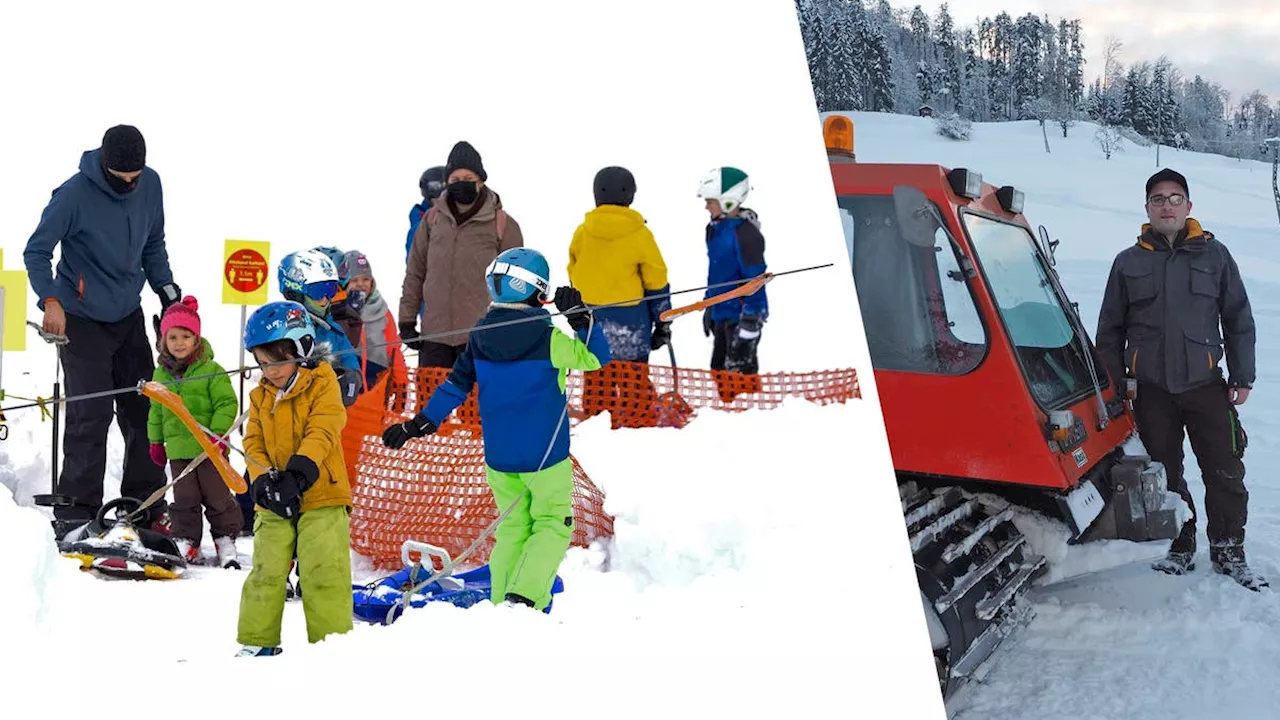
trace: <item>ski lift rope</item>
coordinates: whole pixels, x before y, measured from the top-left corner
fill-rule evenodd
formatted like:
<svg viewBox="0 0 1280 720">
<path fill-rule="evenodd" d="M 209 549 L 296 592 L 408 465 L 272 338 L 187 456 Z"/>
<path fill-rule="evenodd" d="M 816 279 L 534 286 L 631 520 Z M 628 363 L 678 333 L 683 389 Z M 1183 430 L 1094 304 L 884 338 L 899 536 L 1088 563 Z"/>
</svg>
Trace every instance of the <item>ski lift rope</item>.
<svg viewBox="0 0 1280 720">
<path fill-rule="evenodd" d="M 53 404 L 64 405 L 71 402 L 102 398 L 138 391 L 137 385 L 78 395 L 62 397 L 56 401 L 39 399 L 23 404 L 0 408 L 0 414 Z M 594 306 L 590 309 L 608 308 L 633 304 L 643 301 L 726 287 L 743 285 L 758 278 L 746 278 L 656 295 L 651 295 Z M 542 320 L 540 316 L 498 322 L 478 328 L 442 331 L 412 338 L 413 342 L 426 341 L 468 333 Z M 297 360 L 283 360 L 253 365 L 247 365 L 221 372 L 180 378 L 162 384 L 169 387 L 200 380 L 205 380 L 224 375 L 233 375 L 272 366 L 290 363 Z M 831 267 L 833 263 L 774 273 L 770 277 L 781 277 Z M 381 343 L 364 345 L 365 349 L 390 347 L 404 344 L 403 339 Z M 44 333 L 41 327 L 41 337 L 64 339 L 60 341 L 52 341 L 60 347 L 65 344 L 65 337 Z M 358 347 L 329 353 L 334 357 L 361 351 Z M 571 309 L 565 313 L 555 312 L 550 313 L 551 317 L 573 313 L 576 309 Z M 415 350 L 412 356 L 419 355 Z M 38 327 L 33 323 L 27 324 Z"/>
</svg>

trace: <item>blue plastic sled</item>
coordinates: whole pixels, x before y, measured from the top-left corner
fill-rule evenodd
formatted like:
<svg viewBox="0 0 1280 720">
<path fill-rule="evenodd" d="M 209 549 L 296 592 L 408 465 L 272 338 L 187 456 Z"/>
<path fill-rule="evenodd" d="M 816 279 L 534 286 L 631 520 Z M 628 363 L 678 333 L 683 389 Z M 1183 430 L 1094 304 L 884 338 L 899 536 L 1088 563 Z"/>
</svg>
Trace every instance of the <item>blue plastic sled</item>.
<svg viewBox="0 0 1280 720">
<path fill-rule="evenodd" d="M 426 562 L 428 554 L 443 556 L 445 564 L 449 562 L 448 555 L 437 548 L 407 540 L 402 556 L 408 566 L 401 570 L 378 581 L 364 585 L 353 585 L 353 602 L 355 618 L 366 623 L 385 625 L 392 623 L 403 614 L 403 595 L 416 585 L 431 577 L 435 572 L 431 565 L 408 564 L 408 552 L 412 549 L 422 551 L 422 559 Z M 447 602 L 463 609 L 490 599 L 491 583 L 489 564 L 474 569 L 439 579 L 424 587 L 411 598 L 409 606 L 417 609 L 434 602 Z M 543 612 L 550 613 L 555 595 L 564 591 L 563 580 L 557 575 L 552 586 L 552 600 Z"/>
</svg>

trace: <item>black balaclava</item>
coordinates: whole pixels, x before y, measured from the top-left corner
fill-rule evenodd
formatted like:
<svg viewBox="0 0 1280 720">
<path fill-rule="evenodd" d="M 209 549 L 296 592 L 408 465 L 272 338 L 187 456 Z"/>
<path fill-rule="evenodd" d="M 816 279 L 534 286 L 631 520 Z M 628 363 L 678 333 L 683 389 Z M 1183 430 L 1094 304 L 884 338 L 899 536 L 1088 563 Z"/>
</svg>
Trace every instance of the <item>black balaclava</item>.
<svg viewBox="0 0 1280 720">
<path fill-rule="evenodd" d="M 114 170 L 118 172 L 137 172 L 144 169 L 146 158 L 145 140 L 136 127 L 125 125 L 117 125 L 107 130 L 103 138 L 99 156 L 99 163 L 104 170 L 104 176 L 109 186 L 118 193 L 125 194 L 133 191 L 137 186 L 137 180 L 127 182 L 106 170 Z"/>
</svg>

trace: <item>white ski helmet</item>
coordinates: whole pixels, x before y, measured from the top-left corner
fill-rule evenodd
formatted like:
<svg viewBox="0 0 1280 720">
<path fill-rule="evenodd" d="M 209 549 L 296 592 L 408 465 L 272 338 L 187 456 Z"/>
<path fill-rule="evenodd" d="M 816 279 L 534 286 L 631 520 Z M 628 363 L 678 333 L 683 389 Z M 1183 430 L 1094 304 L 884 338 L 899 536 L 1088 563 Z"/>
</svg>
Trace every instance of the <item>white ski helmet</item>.
<svg viewBox="0 0 1280 720">
<path fill-rule="evenodd" d="M 282 259 L 278 269 L 278 281 L 282 293 L 288 299 L 300 302 L 307 297 L 316 300 L 331 298 L 336 295 L 340 286 L 336 267 L 327 255 L 317 250 L 304 250 L 289 254 Z"/>
<path fill-rule="evenodd" d="M 715 199 L 719 202 L 723 211 L 727 213 L 739 209 L 747 197 L 749 190 L 748 175 L 743 171 L 734 167 L 725 166 L 713 169 L 702 180 L 697 194 L 702 200 Z"/>
</svg>

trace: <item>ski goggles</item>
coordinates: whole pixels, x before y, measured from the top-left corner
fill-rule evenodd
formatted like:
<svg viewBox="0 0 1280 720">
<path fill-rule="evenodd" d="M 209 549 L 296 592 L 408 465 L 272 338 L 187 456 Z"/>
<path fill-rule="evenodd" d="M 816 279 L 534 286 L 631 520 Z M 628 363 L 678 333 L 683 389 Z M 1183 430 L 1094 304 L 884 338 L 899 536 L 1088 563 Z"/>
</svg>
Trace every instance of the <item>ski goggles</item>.
<svg viewBox="0 0 1280 720">
<path fill-rule="evenodd" d="M 495 287 L 497 287 L 496 279 L 500 276 L 505 276 L 521 283 L 533 286 L 540 294 L 543 299 L 550 296 L 550 286 L 547 280 L 524 268 L 508 263 L 499 261 L 495 259 L 488 268 L 487 274 L 494 278 Z M 518 283 L 515 288 L 519 289 Z"/>
<path fill-rule="evenodd" d="M 314 301 L 331 300 L 336 298 L 341 291 L 341 287 L 338 281 L 328 280 L 306 284 L 303 288 L 304 293 L 306 297 Z"/>
</svg>

